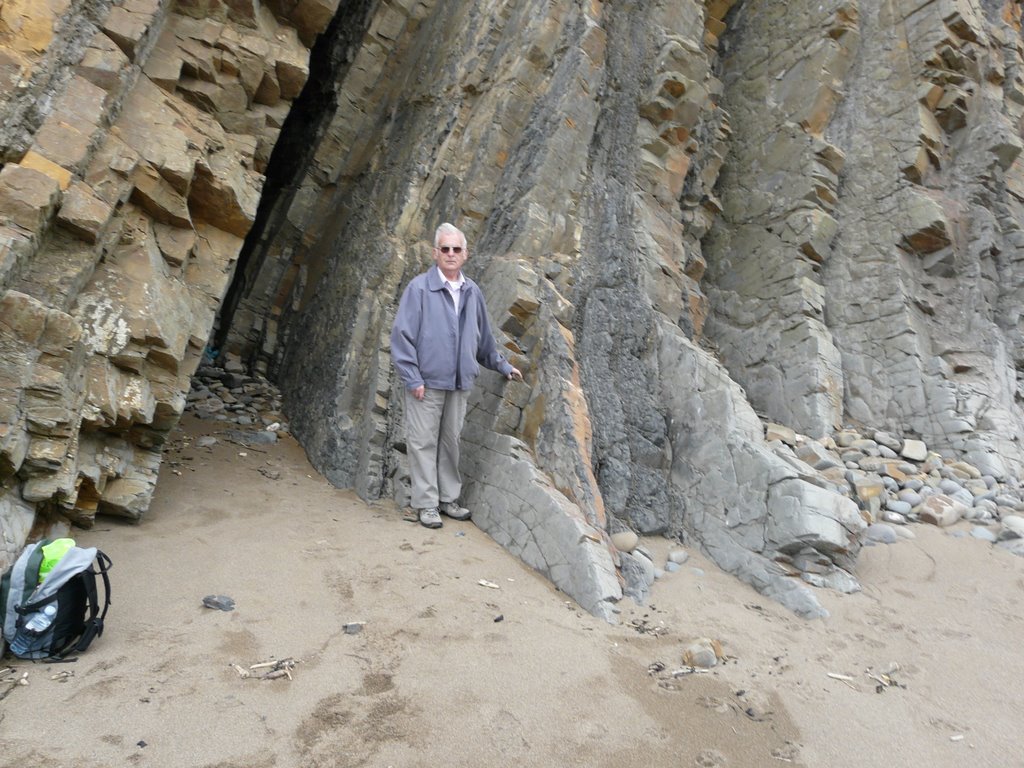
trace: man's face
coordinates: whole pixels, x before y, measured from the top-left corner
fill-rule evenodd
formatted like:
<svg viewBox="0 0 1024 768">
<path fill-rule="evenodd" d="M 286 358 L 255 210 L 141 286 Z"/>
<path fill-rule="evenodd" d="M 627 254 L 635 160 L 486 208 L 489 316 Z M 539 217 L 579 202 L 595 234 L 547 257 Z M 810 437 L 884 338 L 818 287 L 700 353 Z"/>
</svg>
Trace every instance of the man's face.
<svg viewBox="0 0 1024 768">
<path fill-rule="evenodd" d="M 468 256 L 468 251 L 463 240 L 458 234 L 445 232 L 441 234 L 437 245 L 433 250 L 433 259 L 447 279 L 454 280 L 458 275 Z"/>
</svg>

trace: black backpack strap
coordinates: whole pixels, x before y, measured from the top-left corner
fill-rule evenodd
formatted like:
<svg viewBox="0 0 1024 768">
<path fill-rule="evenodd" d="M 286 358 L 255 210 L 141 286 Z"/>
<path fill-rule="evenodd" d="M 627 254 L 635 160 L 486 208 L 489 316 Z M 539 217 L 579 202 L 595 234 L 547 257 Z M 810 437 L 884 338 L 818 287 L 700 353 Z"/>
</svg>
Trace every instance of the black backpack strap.
<svg viewBox="0 0 1024 768">
<path fill-rule="evenodd" d="M 97 570 L 89 569 L 88 573 L 93 578 L 83 578 L 87 599 L 89 615 L 85 622 L 83 632 L 77 643 L 73 644 L 58 655 L 62 657 L 73 651 L 78 652 L 86 651 L 94 638 L 102 635 L 104 619 L 110 604 L 110 584 L 108 572 L 112 566 L 112 561 L 103 551 L 97 550 L 96 560 Z M 100 611 L 95 576 L 102 576 L 104 587 L 104 606 Z"/>
</svg>

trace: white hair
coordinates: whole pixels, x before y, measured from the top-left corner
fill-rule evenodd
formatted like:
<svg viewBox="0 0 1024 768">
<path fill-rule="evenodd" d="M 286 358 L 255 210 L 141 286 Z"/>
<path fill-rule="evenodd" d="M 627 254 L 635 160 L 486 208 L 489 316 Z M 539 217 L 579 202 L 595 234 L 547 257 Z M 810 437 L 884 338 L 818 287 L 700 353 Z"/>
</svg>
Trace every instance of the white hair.
<svg viewBox="0 0 1024 768">
<path fill-rule="evenodd" d="M 442 234 L 453 234 L 458 235 L 461 240 L 462 246 L 464 249 L 467 245 L 467 240 L 465 234 L 451 223 L 445 222 L 438 226 L 435 232 L 434 241 L 434 247 L 438 247 L 439 240 Z"/>
</svg>

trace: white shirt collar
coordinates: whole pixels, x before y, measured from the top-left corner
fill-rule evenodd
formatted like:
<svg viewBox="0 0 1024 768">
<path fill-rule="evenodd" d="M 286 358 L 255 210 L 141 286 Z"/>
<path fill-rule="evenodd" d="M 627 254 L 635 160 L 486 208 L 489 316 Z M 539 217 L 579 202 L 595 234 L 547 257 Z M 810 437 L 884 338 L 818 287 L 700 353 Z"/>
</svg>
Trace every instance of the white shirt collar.
<svg viewBox="0 0 1024 768">
<path fill-rule="evenodd" d="M 443 284 L 450 286 L 452 289 L 459 290 L 465 284 L 465 278 L 461 270 L 458 275 L 456 280 L 452 281 L 447 279 L 439 267 L 435 266 L 441 279 Z"/>
</svg>

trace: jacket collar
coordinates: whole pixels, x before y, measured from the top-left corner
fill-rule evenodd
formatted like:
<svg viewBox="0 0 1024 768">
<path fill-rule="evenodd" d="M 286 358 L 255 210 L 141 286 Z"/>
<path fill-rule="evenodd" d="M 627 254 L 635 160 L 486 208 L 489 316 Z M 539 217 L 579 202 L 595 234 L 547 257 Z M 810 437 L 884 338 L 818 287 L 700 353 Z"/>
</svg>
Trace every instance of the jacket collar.
<svg viewBox="0 0 1024 768">
<path fill-rule="evenodd" d="M 427 279 L 428 289 L 432 291 L 444 290 L 444 281 L 439 269 L 435 264 L 427 271 Z M 464 272 L 462 273 L 464 280 L 462 290 L 467 291 L 471 289 L 474 283 Z"/>
</svg>

